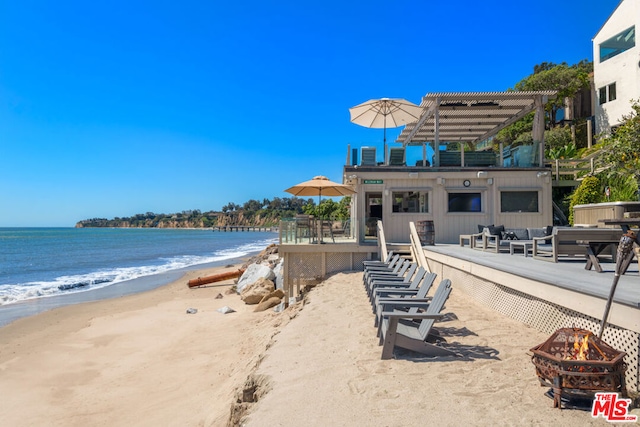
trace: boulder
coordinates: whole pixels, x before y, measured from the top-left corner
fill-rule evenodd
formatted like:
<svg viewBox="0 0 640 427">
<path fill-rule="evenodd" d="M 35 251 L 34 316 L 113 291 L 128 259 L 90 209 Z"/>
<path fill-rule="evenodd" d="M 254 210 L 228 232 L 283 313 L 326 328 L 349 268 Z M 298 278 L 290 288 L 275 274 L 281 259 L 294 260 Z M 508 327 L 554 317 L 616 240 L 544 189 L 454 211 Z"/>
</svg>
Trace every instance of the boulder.
<svg viewBox="0 0 640 427">
<path fill-rule="evenodd" d="M 255 312 L 259 312 L 264 311 L 272 307 L 274 307 L 281 303 L 281 302 L 285 296 L 284 290 L 280 289 L 276 289 L 276 290 L 267 295 L 263 297 L 254 311 Z"/>
<path fill-rule="evenodd" d="M 274 266 L 273 271 L 275 276 L 275 280 L 274 281 L 276 289 L 283 289 L 284 287 L 283 274 L 283 269 L 284 259 L 282 259 Z"/>
<path fill-rule="evenodd" d="M 276 297 L 272 297 L 268 299 L 259 303 L 254 310 L 254 312 L 260 312 L 268 310 L 269 308 L 277 306 L 282 301 L 281 298 Z"/>
<path fill-rule="evenodd" d="M 251 305 L 260 303 L 264 297 L 272 293 L 275 289 L 275 285 L 271 280 L 261 277 L 255 283 L 249 284 L 245 286 L 240 294 L 241 299 L 247 304 Z"/>
<path fill-rule="evenodd" d="M 275 279 L 275 275 L 269 266 L 261 264 L 250 264 L 245 271 L 238 282 L 236 286 L 236 290 L 238 294 L 241 294 L 243 290 L 247 285 L 255 283 L 259 279 L 263 278 L 271 281 Z"/>
</svg>

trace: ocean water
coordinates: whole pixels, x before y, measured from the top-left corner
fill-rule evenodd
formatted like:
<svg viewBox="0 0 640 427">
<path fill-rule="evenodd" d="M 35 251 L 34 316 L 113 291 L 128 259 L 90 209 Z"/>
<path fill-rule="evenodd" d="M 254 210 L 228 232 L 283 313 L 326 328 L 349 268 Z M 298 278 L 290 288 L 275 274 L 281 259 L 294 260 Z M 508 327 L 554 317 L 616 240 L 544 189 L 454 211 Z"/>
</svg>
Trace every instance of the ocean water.
<svg viewBox="0 0 640 427">
<path fill-rule="evenodd" d="M 215 232 L 204 229 L 152 229 L 62 228 L 0 228 L 0 318 L 4 307 L 28 301 L 55 297 L 57 301 L 64 301 L 65 296 L 75 295 L 74 301 L 78 301 L 78 294 L 116 286 L 132 288 L 145 281 L 139 279 L 163 276 L 157 283 L 167 282 L 167 274 L 197 267 L 222 266 L 236 261 L 240 258 L 257 253 L 272 243 L 277 243 L 277 234 L 272 232 Z M 128 294 L 136 289 L 126 289 Z"/>
</svg>

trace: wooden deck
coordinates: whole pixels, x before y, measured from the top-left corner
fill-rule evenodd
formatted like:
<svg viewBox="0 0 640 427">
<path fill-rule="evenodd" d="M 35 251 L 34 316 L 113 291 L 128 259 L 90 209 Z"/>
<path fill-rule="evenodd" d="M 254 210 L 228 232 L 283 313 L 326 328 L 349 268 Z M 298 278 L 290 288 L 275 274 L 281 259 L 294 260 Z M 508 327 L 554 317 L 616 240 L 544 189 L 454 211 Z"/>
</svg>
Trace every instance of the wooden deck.
<svg viewBox="0 0 640 427">
<path fill-rule="evenodd" d="M 557 263 L 550 263 L 525 257 L 521 254 L 495 253 L 476 250 L 452 244 L 440 244 L 424 247 L 427 258 L 441 259 L 448 258 L 458 259 L 456 263 L 460 268 L 469 269 L 472 274 L 477 274 L 481 271 L 488 275 L 487 279 L 496 280 L 499 272 L 506 273 L 546 285 L 592 297 L 603 299 L 603 305 L 608 297 L 615 271 L 615 263 L 600 262 L 604 272 L 599 273 L 592 270 L 585 270 L 586 258 L 561 260 Z M 640 280 L 637 262 L 633 259 L 626 274 L 620 277 L 616 290 L 614 302 L 640 310 Z M 477 268 L 473 269 L 465 260 L 481 267 L 489 267 L 489 270 Z M 640 324 L 640 311 L 637 319 Z M 502 285 L 509 286 L 508 282 Z"/>
</svg>

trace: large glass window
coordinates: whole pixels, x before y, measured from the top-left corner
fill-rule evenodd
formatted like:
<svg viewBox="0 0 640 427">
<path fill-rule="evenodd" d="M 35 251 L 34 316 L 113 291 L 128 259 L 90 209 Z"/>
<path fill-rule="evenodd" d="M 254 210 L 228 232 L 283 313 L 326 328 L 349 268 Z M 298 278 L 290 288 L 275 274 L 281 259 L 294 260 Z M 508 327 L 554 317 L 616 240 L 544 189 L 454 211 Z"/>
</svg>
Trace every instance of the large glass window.
<svg viewBox="0 0 640 427">
<path fill-rule="evenodd" d="M 419 191 L 392 191 L 392 206 L 393 212 L 406 213 L 428 213 L 428 193 Z"/>
<path fill-rule="evenodd" d="M 500 195 L 501 205 L 501 212 L 539 212 L 538 193 L 537 191 L 501 191 Z"/>
<path fill-rule="evenodd" d="M 600 54 L 600 62 L 603 62 L 635 46 L 635 25 L 607 40 L 600 44 L 599 48 Z"/>
<path fill-rule="evenodd" d="M 481 193 L 459 193 L 448 193 L 448 212 L 482 212 L 481 197 Z"/>
<path fill-rule="evenodd" d="M 598 96 L 599 100 L 599 104 L 602 105 L 608 101 L 612 101 L 617 98 L 616 89 L 616 84 L 615 82 L 605 86 L 598 89 L 599 94 Z"/>
</svg>

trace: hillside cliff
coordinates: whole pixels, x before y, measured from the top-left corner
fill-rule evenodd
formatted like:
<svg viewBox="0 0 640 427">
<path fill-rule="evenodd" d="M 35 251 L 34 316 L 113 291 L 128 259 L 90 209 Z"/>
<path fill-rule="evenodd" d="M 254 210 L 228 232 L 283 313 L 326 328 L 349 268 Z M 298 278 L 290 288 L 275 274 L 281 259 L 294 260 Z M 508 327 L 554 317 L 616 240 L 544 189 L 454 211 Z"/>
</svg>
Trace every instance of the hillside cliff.
<svg viewBox="0 0 640 427">
<path fill-rule="evenodd" d="M 269 214 L 249 213 L 249 214 L 241 210 L 227 213 L 210 211 L 205 213 L 195 212 L 191 212 L 176 214 L 139 214 L 132 217 L 121 218 L 117 217 L 113 219 L 97 218 L 82 220 L 76 223 L 75 228 L 101 227 L 118 228 L 206 228 L 222 226 L 248 226 L 267 227 L 279 225 L 280 215 L 273 213 Z"/>
</svg>

